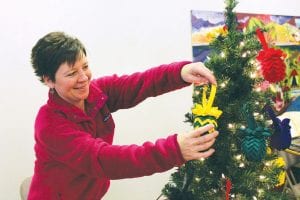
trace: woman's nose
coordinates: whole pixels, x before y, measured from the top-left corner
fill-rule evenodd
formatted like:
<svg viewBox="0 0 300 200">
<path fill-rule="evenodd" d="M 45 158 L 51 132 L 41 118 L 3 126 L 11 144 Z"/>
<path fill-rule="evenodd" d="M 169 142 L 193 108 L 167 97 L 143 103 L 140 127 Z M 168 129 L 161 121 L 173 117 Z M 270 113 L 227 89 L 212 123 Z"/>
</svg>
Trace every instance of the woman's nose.
<svg viewBox="0 0 300 200">
<path fill-rule="evenodd" d="M 86 72 L 84 70 L 80 70 L 79 73 L 79 81 L 87 81 L 88 80 L 88 76 Z"/>
</svg>

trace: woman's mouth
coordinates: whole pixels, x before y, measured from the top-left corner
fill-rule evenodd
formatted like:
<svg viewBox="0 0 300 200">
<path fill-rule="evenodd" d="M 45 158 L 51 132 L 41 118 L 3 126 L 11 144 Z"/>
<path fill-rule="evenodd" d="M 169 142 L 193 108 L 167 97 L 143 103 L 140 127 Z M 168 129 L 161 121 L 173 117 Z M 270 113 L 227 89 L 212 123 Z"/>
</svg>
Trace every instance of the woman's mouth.
<svg viewBox="0 0 300 200">
<path fill-rule="evenodd" d="M 87 85 L 83 85 L 83 86 L 76 87 L 73 89 L 81 90 L 85 90 L 87 87 Z"/>
</svg>

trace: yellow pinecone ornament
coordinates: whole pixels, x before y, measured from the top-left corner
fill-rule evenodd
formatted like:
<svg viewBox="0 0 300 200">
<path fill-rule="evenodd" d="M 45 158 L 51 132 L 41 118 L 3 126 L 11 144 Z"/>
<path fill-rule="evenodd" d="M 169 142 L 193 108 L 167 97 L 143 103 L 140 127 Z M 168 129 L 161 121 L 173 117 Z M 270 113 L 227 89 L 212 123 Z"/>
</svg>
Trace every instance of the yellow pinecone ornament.
<svg viewBox="0 0 300 200">
<path fill-rule="evenodd" d="M 210 94 L 208 99 L 207 96 L 208 85 L 204 85 L 203 87 L 202 96 L 202 102 L 200 103 L 196 103 L 194 104 L 194 108 L 192 109 L 193 119 L 193 124 L 194 128 L 197 128 L 203 126 L 207 124 L 212 124 L 216 127 L 218 126 L 217 121 L 217 120 L 223 112 L 217 108 L 219 107 L 213 107 L 212 105 L 215 97 L 216 91 L 216 85 L 211 85 L 211 89 Z"/>
</svg>

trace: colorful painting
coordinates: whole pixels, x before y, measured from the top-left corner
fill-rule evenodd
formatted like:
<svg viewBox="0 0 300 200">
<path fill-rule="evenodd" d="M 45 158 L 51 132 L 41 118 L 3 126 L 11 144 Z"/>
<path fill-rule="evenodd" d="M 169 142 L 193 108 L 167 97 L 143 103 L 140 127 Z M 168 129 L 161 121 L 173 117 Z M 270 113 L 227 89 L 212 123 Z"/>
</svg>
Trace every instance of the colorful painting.
<svg viewBox="0 0 300 200">
<path fill-rule="evenodd" d="M 287 75 L 285 80 L 281 83 L 281 87 L 291 91 L 292 96 L 300 96 L 300 16 L 291 16 L 273 15 L 263 14 L 241 13 L 237 13 L 237 17 L 239 24 L 238 29 L 245 32 L 248 31 L 254 31 L 258 26 L 266 30 L 265 36 L 267 41 L 270 45 L 283 50 L 287 55 L 285 59 L 287 69 L 286 73 Z M 224 12 L 219 12 L 207 11 L 191 10 L 192 34 L 192 43 L 193 61 L 205 61 L 210 51 L 208 45 L 214 38 L 225 31 L 224 24 Z"/>
</svg>

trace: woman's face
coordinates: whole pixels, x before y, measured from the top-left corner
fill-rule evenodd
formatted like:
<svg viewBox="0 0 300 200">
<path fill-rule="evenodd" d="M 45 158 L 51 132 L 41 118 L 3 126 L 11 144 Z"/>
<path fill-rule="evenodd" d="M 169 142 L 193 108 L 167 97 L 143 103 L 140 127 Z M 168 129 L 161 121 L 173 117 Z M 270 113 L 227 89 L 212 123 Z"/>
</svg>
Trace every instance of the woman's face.
<svg viewBox="0 0 300 200">
<path fill-rule="evenodd" d="M 84 110 L 84 100 L 88 97 L 89 93 L 89 86 L 92 74 L 89 68 L 88 63 L 86 56 L 83 54 L 79 58 L 74 64 L 73 66 L 66 62 L 61 64 L 58 69 L 55 75 L 55 82 L 48 79 L 44 81 L 50 88 L 54 88 L 60 97 L 66 101 Z"/>
</svg>

